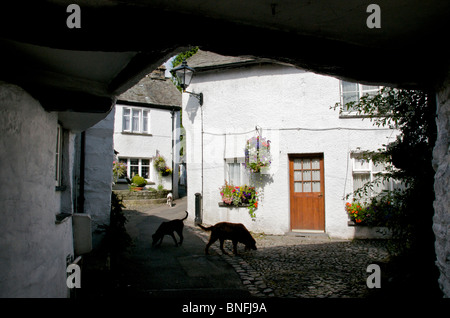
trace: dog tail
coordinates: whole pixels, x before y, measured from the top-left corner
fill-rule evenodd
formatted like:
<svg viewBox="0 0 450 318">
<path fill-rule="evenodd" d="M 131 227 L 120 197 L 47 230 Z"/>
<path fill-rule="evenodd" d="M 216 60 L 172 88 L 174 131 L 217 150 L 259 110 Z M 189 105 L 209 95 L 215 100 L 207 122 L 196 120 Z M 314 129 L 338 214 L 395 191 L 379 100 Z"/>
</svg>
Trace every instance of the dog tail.
<svg viewBox="0 0 450 318">
<path fill-rule="evenodd" d="M 204 230 L 207 231 L 211 231 L 214 226 L 206 227 L 202 226 L 201 224 L 197 224 L 197 226 L 198 226 Z"/>
<path fill-rule="evenodd" d="M 180 220 L 185 221 L 183 220 L 187 219 L 188 215 L 188 211 L 184 211 L 186 212 L 186 216 L 182 219 Z"/>
</svg>

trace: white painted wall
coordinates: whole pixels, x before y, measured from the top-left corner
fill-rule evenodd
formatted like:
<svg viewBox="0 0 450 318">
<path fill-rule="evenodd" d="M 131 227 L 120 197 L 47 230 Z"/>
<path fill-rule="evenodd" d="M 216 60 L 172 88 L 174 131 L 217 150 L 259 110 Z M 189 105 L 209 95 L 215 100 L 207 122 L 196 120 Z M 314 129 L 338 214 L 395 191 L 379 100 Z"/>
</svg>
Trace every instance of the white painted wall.
<svg viewBox="0 0 450 318">
<path fill-rule="evenodd" d="M 93 247 L 97 246 L 103 235 L 96 235 L 96 230 L 99 225 L 109 225 L 110 221 L 112 183 L 112 167 L 114 156 L 113 136 L 114 128 L 114 108 L 107 117 L 92 127 L 86 130 L 85 135 L 85 165 L 84 212 L 90 215 L 92 220 L 93 240 Z"/>
<path fill-rule="evenodd" d="M 144 108 L 150 111 L 150 134 L 138 134 L 124 133 L 122 127 L 123 123 L 122 118 L 124 105 L 116 104 L 116 113 L 114 123 L 114 149 L 119 152 L 118 157 L 135 158 L 152 158 L 156 156 L 157 151 L 166 159 L 166 163 L 171 169 L 172 161 L 172 116 L 170 110 Z M 153 166 L 153 160 L 150 166 L 150 181 L 156 184 L 152 187 L 157 187 L 161 183 L 165 189 L 172 189 L 172 175 L 161 177 Z M 174 157 L 175 162 L 174 171 L 178 172 L 179 134 L 179 128 L 174 132 L 175 144 Z M 179 112 L 174 112 L 174 127 L 176 128 L 180 126 Z M 178 174 L 175 172 L 174 189 L 174 195 L 177 196 L 178 190 Z M 131 106 L 136 108 L 140 107 Z"/>
<path fill-rule="evenodd" d="M 66 284 L 66 255 L 73 255 L 72 223 L 70 218 L 60 224 L 55 224 L 55 215 L 61 212 L 61 193 L 55 190 L 55 152 L 57 125 L 57 115 L 45 111 L 37 101 L 21 88 L 7 83 L 0 83 L 0 208 L 0 297 L 67 297 L 68 291 Z"/>
<path fill-rule="evenodd" d="M 307 72 L 294 68 L 276 65 L 266 65 L 209 73 L 200 73 L 196 74 L 188 90 L 204 94 L 204 103 L 201 109 L 197 100 L 188 94 L 183 94 L 183 124 L 186 130 L 188 181 L 188 206 L 190 217 L 194 218 L 195 204 L 195 193 L 202 192 L 202 165 L 201 114 L 203 109 L 203 152 L 204 156 L 203 165 L 203 222 L 210 224 L 222 221 L 239 222 L 244 223 L 251 231 L 275 234 L 283 234 L 290 231 L 290 216 L 288 154 L 323 153 L 325 166 L 325 219 L 326 232 L 333 237 L 349 238 L 356 236 L 355 227 L 347 226 L 348 218 L 344 208 L 346 202 L 343 197 L 353 189 L 352 180 L 352 166 L 350 161 L 349 152 L 359 147 L 364 150 L 375 150 L 395 138 L 396 132 L 377 129 L 367 120 L 352 118 L 339 118 L 338 110 L 329 109 L 340 101 L 339 81 L 334 78 Z M 271 140 L 271 152 L 273 159 L 269 173 L 264 178 L 264 196 L 256 212 L 256 221 L 252 221 L 246 208 L 222 208 L 217 205 L 221 200 L 219 189 L 224 183 L 225 177 L 224 161 L 225 153 L 241 152 L 244 157 L 245 141 L 255 135 L 255 126 L 262 127 L 262 136 Z M 244 135 L 234 136 L 224 134 L 250 132 Z"/>
</svg>

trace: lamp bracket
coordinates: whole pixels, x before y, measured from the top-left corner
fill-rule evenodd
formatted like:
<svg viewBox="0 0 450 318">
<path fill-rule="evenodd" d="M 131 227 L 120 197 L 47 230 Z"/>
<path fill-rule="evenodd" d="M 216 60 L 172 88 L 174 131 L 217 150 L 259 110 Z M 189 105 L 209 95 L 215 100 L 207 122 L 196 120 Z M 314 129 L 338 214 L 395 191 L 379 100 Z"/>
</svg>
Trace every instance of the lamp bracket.
<svg viewBox="0 0 450 318">
<path fill-rule="evenodd" d="M 199 93 L 199 94 L 187 91 L 184 91 L 184 92 L 189 94 L 193 96 L 199 100 L 199 103 L 202 107 L 203 103 L 203 93 Z"/>
</svg>

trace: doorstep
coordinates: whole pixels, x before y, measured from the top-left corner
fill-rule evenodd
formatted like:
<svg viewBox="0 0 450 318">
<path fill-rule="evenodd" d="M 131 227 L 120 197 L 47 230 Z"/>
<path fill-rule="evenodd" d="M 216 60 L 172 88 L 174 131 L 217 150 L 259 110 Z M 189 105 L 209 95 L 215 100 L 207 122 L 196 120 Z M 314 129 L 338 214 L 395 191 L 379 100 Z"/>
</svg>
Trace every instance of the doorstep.
<svg viewBox="0 0 450 318">
<path fill-rule="evenodd" d="M 322 231 L 300 231 L 296 230 L 298 231 L 292 231 L 285 233 L 286 236 L 297 237 L 304 239 L 313 240 L 330 240 L 330 238 L 326 232 Z"/>
</svg>

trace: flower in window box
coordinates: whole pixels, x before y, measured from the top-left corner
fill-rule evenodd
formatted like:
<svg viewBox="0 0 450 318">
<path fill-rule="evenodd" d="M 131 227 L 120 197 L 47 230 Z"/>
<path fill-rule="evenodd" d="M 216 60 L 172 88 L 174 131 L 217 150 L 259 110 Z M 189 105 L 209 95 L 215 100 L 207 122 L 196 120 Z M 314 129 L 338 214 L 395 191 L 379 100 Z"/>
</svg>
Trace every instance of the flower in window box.
<svg viewBox="0 0 450 318">
<path fill-rule="evenodd" d="M 250 216 L 254 219 L 256 217 L 254 212 L 258 207 L 258 197 L 257 193 L 254 188 L 246 185 L 242 186 L 237 186 L 231 185 L 226 182 L 224 183 L 226 184 L 219 188 L 223 203 L 227 205 L 232 205 L 237 207 L 245 204 L 248 208 Z"/>
</svg>

